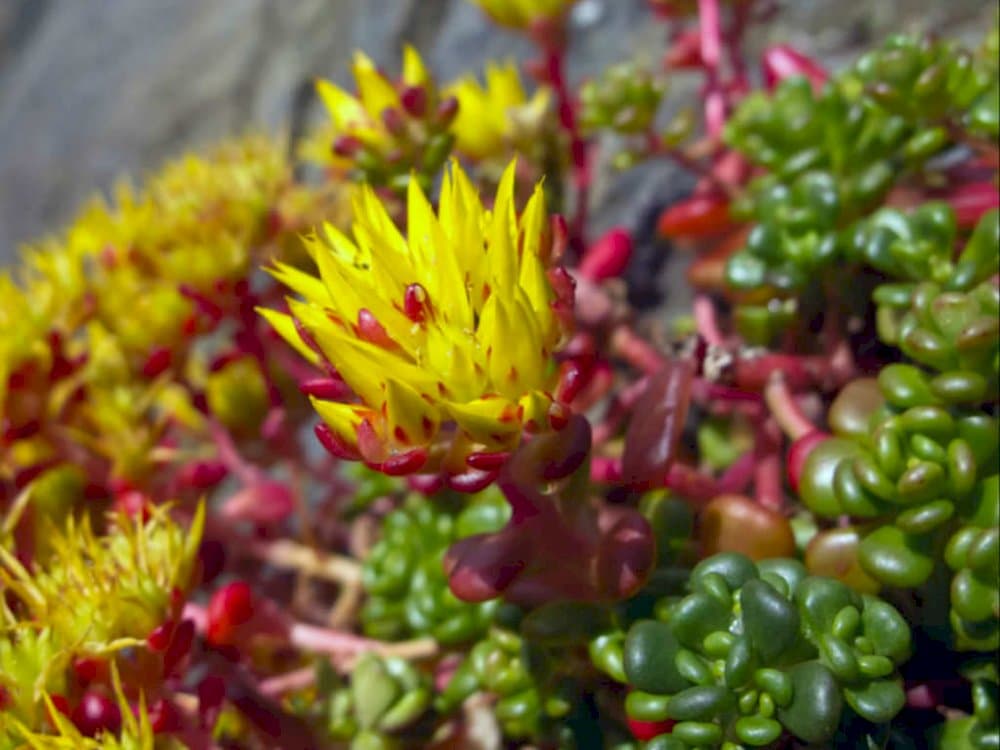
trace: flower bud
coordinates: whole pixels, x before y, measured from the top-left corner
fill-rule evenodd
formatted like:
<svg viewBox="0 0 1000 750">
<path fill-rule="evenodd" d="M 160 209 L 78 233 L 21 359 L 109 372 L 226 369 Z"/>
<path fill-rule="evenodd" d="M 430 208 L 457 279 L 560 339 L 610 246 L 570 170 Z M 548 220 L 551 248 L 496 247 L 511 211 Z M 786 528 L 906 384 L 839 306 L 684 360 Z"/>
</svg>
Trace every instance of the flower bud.
<svg viewBox="0 0 1000 750">
<path fill-rule="evenodd" d="M 121 711 L 116 703 L 102 693 L 94 691 L 86 691 L 71 715 L 71 719 L 82 734 L 88 737 L 94 737 L 102 732 L 116 734 L 120 731 L 122 723 Z"/>
</svg>

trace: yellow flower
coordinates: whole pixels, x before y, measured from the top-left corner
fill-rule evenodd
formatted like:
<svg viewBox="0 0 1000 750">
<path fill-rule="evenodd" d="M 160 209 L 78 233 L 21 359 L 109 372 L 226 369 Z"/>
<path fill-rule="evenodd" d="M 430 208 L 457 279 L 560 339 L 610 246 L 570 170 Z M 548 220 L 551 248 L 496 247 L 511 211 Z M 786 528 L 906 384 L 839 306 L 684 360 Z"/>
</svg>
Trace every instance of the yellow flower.
<svg viewBox="0 0 1000 750">
<path fill-rule="evenodd" d="M 416 50 L 406 45 L 403 54 L 402 81 L 395 83 L 379 70 L 371 59 L 361 52 L 355 54 L 352 70 L 358 92 L 356 96 L 327 80 L 317 80 L 316 89 L 330 118 L 330 123 L 303 141 L 299 153 L 305 160 L 343 171 L 355 170 L 363 181 L 379 185 L 392 183 L 392 178 L 404 183 L 414 168 L 431 176 L 442 166 L 450 151 L 452 138 L 446 131 L 454 114 L 454 104 L 440 101 L 435 83 Z"/>
<path fill-rule="evenodd" d="M 113 532 L 106 536 L 96 535 L 86 518 L 78 523 L 71 517 L 63 530 L 53 529 L 52 555 L 44 569 L 28 571 L 8 549 L 0 546 L 0 582 L 5 590 L 20 600 L 34 622 L 51 629 L 55 640 L 62 646 L 90 654 L 109 653 L 141 642 L 170 615 L 172 590 L 186 591 L 190 586 L 204 522 L 204 507 L 200 506 L 190 528 L 184 529 L 170 518 L 168 506 L 151 508 L 151 518 L 144 523 L 119 514 Z"/>
<path fill-rule="evenodd" d="M 474 4 L 480 7 L 499 24 L 524 29 L 536 23 L 554 20 L 563 15 L 573 4 L 576 0 L 469 0 Z"/>
<path fill-rule="evenodd" d="M 452 127 L 458 151 L 474 159 L 484 159 L 500 156 L 508 158 L 512 149 L 523 150 L 521 142 L 532 140 L 550 108 L 550 90 L 540 87 L 529 100 L 524 90 L 515 64 L 509 62 L 502 64 L 486 63 L 484 86 L 473 76 L 464 76 L 445 90 L 457 98 L 460 105 Z"/>
<path fill-rule="evenodd" d="M 331 365 L 358 397 L 356 402 L 344 403 L 314 399 L 314 405 L 340 448 L 389 473 L 441 470 L 447 474 L 463 473 L 468 453 L 506 451 L 517 444 L 523 427 L 545 429 L 564 414 L 552 395 L 559 379 L 551 356 L 566 332 L 553 304 L 566 306 L 565 295 L 555 294 L 549 275 L 552 245 L 543 192 L 539 185 L 519 216 L 514 205 L 515 163 L 511 163 L 500 182 L 492 211 L 485 209 L 468 178 L 456 162 L 444 177 L 437 214 L 420 187 L 412 181 L 408 191 L 408 233 L 403 236 L 370 186 L 363 186 L 356 197 L 353 240 L 329 225 L 307 243 L 319 271 L 319 279 L 280 263 L 273 274 L 305 300 L 289 300 L 291 316 L 262 309 L 279 333 L 313 363 Z"/>
</svg>

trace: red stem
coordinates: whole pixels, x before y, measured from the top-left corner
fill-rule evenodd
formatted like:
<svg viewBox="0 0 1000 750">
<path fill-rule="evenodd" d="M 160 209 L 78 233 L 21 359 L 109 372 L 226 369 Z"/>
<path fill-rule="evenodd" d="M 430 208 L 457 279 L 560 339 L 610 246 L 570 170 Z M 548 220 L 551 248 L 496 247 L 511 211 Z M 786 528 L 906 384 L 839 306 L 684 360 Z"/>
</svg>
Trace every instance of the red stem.
<svg viewBox="0 0 1000 750">
<path fill-rule="evenodd" d="M 591 174 L 588 146 L 580 131 L 577 119 L 576 105 L 566 77 L 565 66 L 567 46 L 564 28 L 541 28 L 532 36 L 543 53 L 545 82 L 555 91 L 560 124 L 570 139 L 570 155 L 572 167 L 572 182 L 575 190 L 574 213 L 569 228 L 570 246 L 579 258 L 587 246 L 586 232 Z"/>
<path fill-rule="evenodd" d="M 733 21 L 725 36 L 725 41 L 727 49 L 727 56 L 733 75 L 733 88 L 737 91 L 749 85 L 745 55 L 743 49 L 743 40 L 751 12 L 752 2 L 736 3 L 733 9 Z"/>
<path fill-rule="evenodd" d="M 756 464 L 754 474 L 754 482 L 755 496 L 759 504 L 766 508 L 780 511 L 784 504 L 784 493 L 782 484 L 783 466 L 781 451 L 781 435 L 774 420 L 766 420 L 757 431 L 755 454 Z"/>
<path fill-rule="evenodd" d="M 712 300 L 705 295 L 701 294 L 696 296 L 693 302 L 693 313 L 697 330 L 708 345 L 723 345 L 724 337 L 719 328 L 716 312 Z"/>
<path fill-rule="evenodd" d="M 776 423 L 790 440 L 796 440 L 818 429 L 801 409 L 780 370 L 772 374 L 764 390 L 765 400 Z"/>
<path fill-rule="evenodd" d="M 725 119 L 725 101 L 719 71 L 722 41 L 720 4 L 718 0 L 698 0 L 700 44 L 701 55 L 706 77 L 704 91 L 706 129 L 709 136 L 715 140 L 720 139 Z"/>
</svg>

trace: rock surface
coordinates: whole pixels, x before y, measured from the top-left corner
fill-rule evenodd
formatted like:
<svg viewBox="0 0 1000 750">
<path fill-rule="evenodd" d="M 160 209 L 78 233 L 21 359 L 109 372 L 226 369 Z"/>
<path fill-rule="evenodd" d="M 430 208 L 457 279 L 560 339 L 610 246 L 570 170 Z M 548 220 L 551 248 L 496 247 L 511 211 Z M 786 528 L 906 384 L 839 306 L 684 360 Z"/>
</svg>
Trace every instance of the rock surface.
<svg viewBox="0 0 1000 750">
<path fill-rule="evenodd" d="M 259 127 L 275 129 L 311 116 L 310 80 L 317 74 L 344 81 L 352 50 L 362 48 L 390 70 L 398 64 L 400 44 L 407 40 L 425 52 L 436 73 L 447 79 L 497 56 L 524 59 L 530 51 L 521 38 L 487 25 L 476 7 L 459 0 L 201 0 L 1 0 L 0 5 L 0 263 L 11 261 L 18 243 L 58 227 L 91 191 L 104 190 L 122 173 L 139 175 L 169 156 L 231 134 Z M 790 41 L 836 65 L 848 62 L 858 46 L 894 30 L 917 27 L 977 37 L 990 15 L 982 0 L 896 0 L 892 2 L 788 0 L 780 21 L 755 33 L 750 46 L 758 49 L 766 40 Z M 573 16 L 575 39 L 569 70 L 574 78 L 591 75 L 613 61 L 632 56 L 653 64 L 658 56 L 664 27 L 649 23 L 643 0 L 581 0 Z M 620 177 L 601 173 L 595 192 L 597 230 L 613 223 L 638 224 L 657 200 L 686 180 L 667 164 Z M 675 100 L 696 95 L 693 81 L 674 86 Z"/>
</svg>

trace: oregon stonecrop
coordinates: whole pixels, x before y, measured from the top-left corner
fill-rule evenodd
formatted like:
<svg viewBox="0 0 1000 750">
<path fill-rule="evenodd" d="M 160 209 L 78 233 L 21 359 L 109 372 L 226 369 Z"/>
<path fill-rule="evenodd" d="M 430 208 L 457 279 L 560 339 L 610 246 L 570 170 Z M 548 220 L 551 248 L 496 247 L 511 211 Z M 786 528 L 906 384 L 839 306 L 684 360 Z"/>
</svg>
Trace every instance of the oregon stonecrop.
<svg viewBox="0 0 1000 750">
<path fill-rule="evenodd" d="M 403 236 L 371 188 L 362 188 L 355 200 L 353 240 L 329 224 L 306 244 L 321 274 L 318 278 L 279 263 L 273 274 L 304 299 L 289 299 L 290 314 L 262 311 L 284 338 L 315 364 L 325 364 L 358 398 L 357 402 L 312 401 L 328 429 L 328 441 L 342 457 L 360 458 L 391 473 L 441 472 L 454 477 L 476 467 L 474 455 L 502 453 L 516 447 L 523 429 L 548 430 L 565 420 L 565 410 L 554 398 L 559 379 L 553 356 L 565 337 L 569 300 L 559 298 L 549 278 L 558 255 L 540 186 L 519 213 L 514 201 L 515 166 L 512 162 L 501 180 L 492 209 L 486 210 L 461 167 L 457 164 L 445 175 L 437 212 L 417 183 L 411 181 L 407 196 L 407 236 Z"/>
<path fill-rule="evenodd" d="M 163 750 L 214 746 L 375 750 L 461 747 L 656 750 L 828 747 L 883 747 L 988 750 L 1000 745 L 995 657 L 1000 641 L 1000 423 L 1000 196 L 997 192 L 997 30 L 974 52 L 947 40 L 894 37 L 836 76 L 788 44 L 768 45 L 759 56 L 765 88 L 754 91 L 743 33 L 773 10 L 765 0 L 652 0 L 651 11 L 671 24 L 661 72 L 626 59 L 579 86 L 566 75 L 566 52 L 574 37 L 573 0 L 473 0 L 488 18 L 520 33 L 538 59 L 489 63 L 442 86 L 414 48 L 403 47 L 398 78 L 359 51 L 352 60 L 353 90 L 320 79 L 315 90 L 327 120 L 296 142 L 253 134 L 179 160 L 86 206 L 68 227 L 29 247 L 0 282 L 0 748 Z M 665 160 L 695 176 L 691 194 L 668 205 L 630 194 L 650 231 L 614 225 L 597 237 L 590 209 L 607 192 L 601 169 Z M 692 316 L 646 304 L 663 239 L 691 250 Z M 701 76 L 700 112 L 676 106 L 667 77 Z"/>
</svg>

